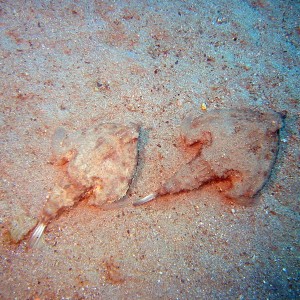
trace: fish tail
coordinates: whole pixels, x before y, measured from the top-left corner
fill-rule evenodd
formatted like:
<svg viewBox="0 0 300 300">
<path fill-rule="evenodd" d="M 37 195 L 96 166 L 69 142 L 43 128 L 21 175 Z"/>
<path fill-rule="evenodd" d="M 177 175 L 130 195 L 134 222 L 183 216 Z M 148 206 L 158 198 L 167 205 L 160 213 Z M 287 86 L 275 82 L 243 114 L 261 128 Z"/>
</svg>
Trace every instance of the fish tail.
<svg viewBox="0 0 300 300">
<path fill-rule="evenodd" d="M 40 222 L 36 227 L 32 233 L 29 242 L 29 247 L 31 248 L 35 248 L 38 244 L 46 226 L 46 224 L 42 222 Z"/>
<path fill-rule="evenodd" d="M 141 199 L 140 199 L 133 203 L 133 206 L 138 206 L 144 204 L 153 200 L 157 197 L 158 194 L 156 193 L 152 193 Z"/>
</svg>

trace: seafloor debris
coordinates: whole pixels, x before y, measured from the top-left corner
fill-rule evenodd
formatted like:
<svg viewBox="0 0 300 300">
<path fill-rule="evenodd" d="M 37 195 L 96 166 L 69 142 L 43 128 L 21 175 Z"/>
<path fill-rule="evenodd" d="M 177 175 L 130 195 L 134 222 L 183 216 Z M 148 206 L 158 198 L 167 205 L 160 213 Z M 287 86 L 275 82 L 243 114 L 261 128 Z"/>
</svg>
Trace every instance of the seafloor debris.
<svg viewBox="0 0 300 300">
<path fill-rule="evenodd" d="M 42 211 L 39 223 L 33 232 L 29 243 L 31 247 L 35 246 L 39 240 L 47 224 L 58 214 L 61 209 L 73 206 L 76 203 L 81 200 L 86 199 L 89 204 L 99 206 L 106 205 L 116 201 L 125 196 L 133 176 L 137 161 L 137 154 L 138 126 L 134 125 L 126 126 L 118 124 L 101 124 L 90 129 L 85 130 L 69 134 L 62 128 L 57 129 L 53 137 L 52 145 L 53 151 L 53 163 L 58 166 L 61 166 L 65 173 L 64 180 L 54 187 Z"/>
<path fill-rule="evenodd" d="M 189 162 L 185 165 L 181 166 L 178 171 L 155 192 L 134 203 L 135 206 L 143 204 L 152 200 L 161 195 L 170 194 L 197 189 L 207 183 L 226 181 L 226 188 L 219 189 L 226 197 L 232 199 L 241 204 L 247 204 L 264 185 L 268 178 L 276 157 L 278 144 L 278 132 L 282 125 L 281 118 L 278 114 L 271 112 L 260 112 L 249 110 L 216 110 L 209 112 L 204 112 L 199 116 L 185 119 L 181 128 L 181 135 L 187 147 L 191 147 L 197 145 L 200 149 L 197 155 Z"/>
</svg>

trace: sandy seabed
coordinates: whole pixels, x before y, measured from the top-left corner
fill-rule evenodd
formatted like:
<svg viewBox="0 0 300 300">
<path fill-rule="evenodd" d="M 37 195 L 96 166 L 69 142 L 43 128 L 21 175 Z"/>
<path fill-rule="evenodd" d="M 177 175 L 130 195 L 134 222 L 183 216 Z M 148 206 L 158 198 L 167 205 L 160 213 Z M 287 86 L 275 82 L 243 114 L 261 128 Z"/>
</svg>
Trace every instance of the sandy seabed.
<svg viewBox="0 0 300 300">
<path fill-rule="evenodd" d="M 300 299 L 299 273 L 299 203 L 300 193 L 299 170 L 300 151 L 299 90 L 300 2 L 289 0 L 135 1 L 32 1 L 0 1 L 1 108 L 0 121 L 1 138 L 0 159 L 1 184 L 0 189 L 0 299 Z M 180 146 L 179 126 L 186 115 L 200 111 L 204 102 L 207 109 L 244 108 L 278 111 L 284 118 L 277 160 L 269 180 L 252 205 L 246 207 L 226 202 L 211 185 L 192 192 L 161 197 L 144 206 L 123 208 L 106 211 L 81 203 L 52 221 L 37 249 L 28 249 L 28 232 L 34 227 L 49 192 L 61 177 L 50 162 L 52 136 L 56 129 L 62 126 L 70 130 L 89 128 L 98 122 L 137 123 L 141 125 L 138 166 L 128 194 L 128 201 L 132 202 L 154 191 L 190 157 Z"/>
</svg>

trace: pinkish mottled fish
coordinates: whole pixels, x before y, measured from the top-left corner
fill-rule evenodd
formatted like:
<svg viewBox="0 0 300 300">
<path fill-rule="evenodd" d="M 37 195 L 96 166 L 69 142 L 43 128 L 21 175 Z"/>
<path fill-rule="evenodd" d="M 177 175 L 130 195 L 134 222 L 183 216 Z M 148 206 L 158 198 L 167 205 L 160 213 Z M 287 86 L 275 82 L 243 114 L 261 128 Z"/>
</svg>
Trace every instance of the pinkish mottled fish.
<svg viewBox="0 0 300 300">
<path fill-rule="evenodd" d="M 171 194 L 198 189 L 205 184 L 212 182 L 219 182 L 225 180 L 230 183 L 227 189 L 221 191 L 226 198 L 229 198 L 240 204 L 247 204 L 262 188 L 269 177 L 273 165 L 276 157 L 278 145 L 278 132 L 282 125 L 281 118 L 279 114 L 272 112 L 265 112 L 255 111 L 248 109 L 233 109 L 229 110 L 214 110 L 210 112 L 204 112 L 196 117 L 189 117 L 184 120 L 181 129 L 181 135 L 187 147 L 197 144 L 200 150 L 196 156 L 189 162 L 179 167 L 178 171 L 153 193 L 135 202 L 135 206 L 146 203 L 160 196 L 167 194 Z"/>
<path fill-rule="evenodd" d="M 32 248 L 37 244 L 45 228 L 50 221 L 57 216 L 62 209 L 70 207 L 82 199 L 86 199 L 89 204 L 101 207 L 115 202 L 125 196 L 133 177 L 137 162 L 137 144 L 139 133 L 139 128 L 135 125 L 124 125 L 108 123 L 96 126 L 82 131 L 69 134 L 62 128 L 57 129 L 54 135 L 52 144 L 54 155 L 54 164 L 58 166 L 62 166 L 65 173 L 64 180 L 55 186 L 49 196 L 41 213 L 39 222 L 32 234 L 30 240 L 29 244 Z"/>
</svg>

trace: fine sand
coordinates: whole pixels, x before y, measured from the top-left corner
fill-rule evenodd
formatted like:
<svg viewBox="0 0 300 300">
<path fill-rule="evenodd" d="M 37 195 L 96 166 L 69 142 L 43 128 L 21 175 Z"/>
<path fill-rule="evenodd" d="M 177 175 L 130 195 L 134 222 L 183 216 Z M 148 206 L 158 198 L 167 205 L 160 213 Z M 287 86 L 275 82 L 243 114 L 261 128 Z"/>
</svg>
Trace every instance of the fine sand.
<svg viewBox="0 0 300 300">
<path fill-rule="evenodd" d="M 300 299 L 299 273 L 299 203 L 300 193 L 299 170 L 300 151 L 299 90 L 300 4 L 295 0 L 260 0 L 92 1 L 45 1 L 8 1 L 0 2 L 1 107 L 0 122 L 1 137 L 0 160 L 1 183 L 0 190 L 0 299 L 243 299 Z M 276 111 L 283 117 L 278 156 L 269 180 L 252 205 L 242 206 L 224 200 L 211 184 L 193 192 L 162 196 L 143 206 L 130 206 L 106 211 L 83 202 L 63 213 L 49 224 L 36 249 L 28 249 L 28 239 L 51 189 L 61 180 L 61 173 L 51 163 L 52 136 L 59 126 L 72 131 L 91 127 L 100 122 L 135 123 L 140 125 L 138 165 L 126 200 L 129 204 L 154 191 L 182 165 L 190 160 L 190 154 L 184 151 L 179 136 L 181 121 L 191 113 L 203 112 L 204 103 L 208 111 L 215 109 L 245 108 Z"/>
</svg>

